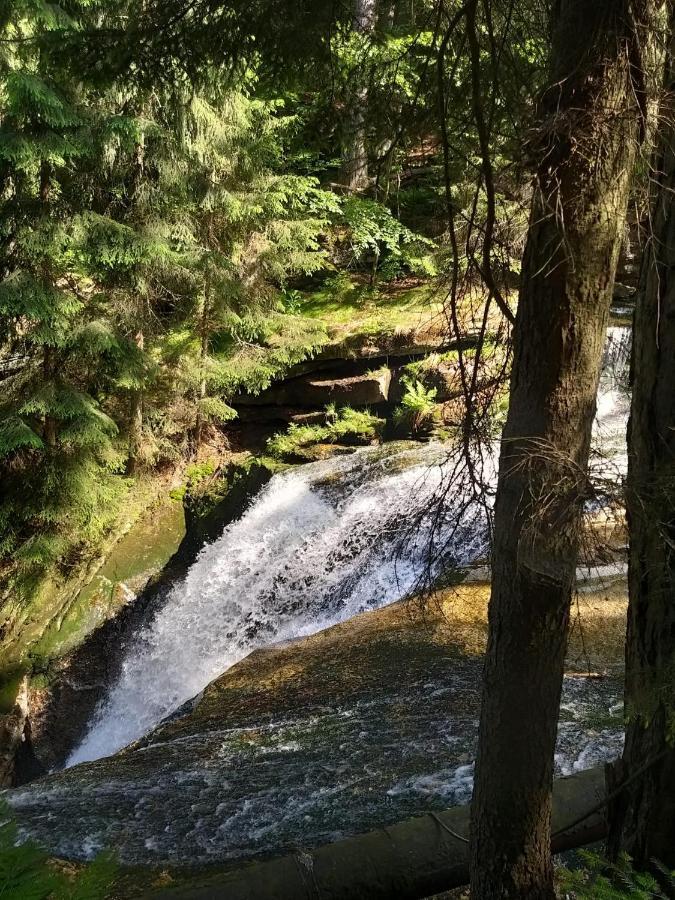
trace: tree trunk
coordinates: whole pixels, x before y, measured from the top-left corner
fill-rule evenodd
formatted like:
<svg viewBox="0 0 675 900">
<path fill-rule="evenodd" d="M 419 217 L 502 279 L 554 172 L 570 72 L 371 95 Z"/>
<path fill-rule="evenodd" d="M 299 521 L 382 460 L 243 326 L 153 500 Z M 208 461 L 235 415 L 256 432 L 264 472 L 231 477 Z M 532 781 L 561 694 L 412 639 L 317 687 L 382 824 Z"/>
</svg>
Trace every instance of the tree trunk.
<svg viewBox="0 0 675 900">
<path fill-rule="evenodd" d="M 54 348 L 50 345 L 43 345 L 43 359 L 42 363 L 43 373 L 43 377 L 45 384 L 53 384 L 55 379 L 56 370 L 55 365 L 55 355 Z M 44 414 L 43 437 L 45 445 L 50 448 L 55 448 L 57 443 L 57 422 L 56 418 L 48 413 Z"/>
<path fill-rule="evenodd" d="M 128 474 L 133 475 L 137 471 L 142 440 L 144 395 L 143 389 L 139 388 L 132 393 L 130 406 L 129 427 L 129 457 L 127 467 Z M 143 330 L 139 329 L 133 340 L 138 349 L 142 352 L 145 346 L 145 336 Z"/>
<path fill-rule="evenodd" d="M 132 476 L 137 471 L 142 437 L 144 413 L 144 389 L 140 387 L 132 392 L 130 403 L 129 426 L 129 456 L 127 464 L 127 473 Z M 142 187 L 145 170 L 145 157 L 146 149 L 144 132 L 142 132 L 135 145 L 131 181 L 129 193 L 132 202 L 135 206 Z M 145 317 L 142 298 L 139 305 L 138 320 L 135 324 L 137 330 L 133 339 L 136 346 L 142 354 L 145 347 L 145 335 L 142 323 Z M 140 107 L 139 115 L 144 118 L 147 114 L 148 100 L 146 96 Z"/>
<path fill-rule="evenodd" d="M 367 121 L 368 89 L 367 84 L 359 84 L 352 94 L 346 113 L 342 182 L 352 191 L 359 191 L 368 184 L 368 154 L 366 129 Z M 368 35 L 374 30 L 377 12 L 377 0 L 356 0 L 353 30 L 360 35 Z"/>
<path fill-rule="evenodd" d="M 46 214 L 50 199 L 51 193 L 52 168 L 50 163 L 43 160 L 40 167 L 40 177 L 39 192 L 40 202 L 43 208 L 43 213 Z"/>
<path fill-rule="evenodd" d="M 197 459 L 201 445 L 204 423 L 204 419 L 202 406 L 207 394 L 206 365 L 209 347 L 209 317 L 211 305 L 210 300 L 210 289 L 207 283 L 197 314 L 198 330 L 200 339 L 199 380 L 195 397 L 196 411 L 195 423 L 192 444 L 192 454 Z"/>
<path fill-rule="evenodd" d="M 616 766 L 616 782 L 632 779 L 610 813 L 610 853 L 625 849 L 642 868 L 654 858 L 675 869 L 675 649 L 675 167 L 675 127 L 672 116 L 675 93 L 675 46 L 672 39 L 662 120 L 663 129 L 653 169 L 656 182 L 651 237 L 645 252 L 635 323 L 633 369 L 634 379 L 630 425 L 627 509 L 630 533 L 628 630 L 626 656 L 626 743 L 622 761 Z"/>
<path fill-rule="evenodd" d="M 650 2 L 560 0 L 553 38 L 551 84 L 542 101 L 543 120 L 533 149 L 539 161 L 517 314 L 509 413 L 503 436 L 495 513 L 489 629 L 472 820 L 472 894 L 473 898 L 554 898 L 550 842 L 551 798 L 553 762 L 571 596 L 574 581 L 591 433 L 613 281 L 623 230 L 631 172 L 642 133 L 640 104 L 643 99 L 637 53 L 645 38 L 644 23 L 635 21 L 636 9 L 645 17 Z"/>
</svg>

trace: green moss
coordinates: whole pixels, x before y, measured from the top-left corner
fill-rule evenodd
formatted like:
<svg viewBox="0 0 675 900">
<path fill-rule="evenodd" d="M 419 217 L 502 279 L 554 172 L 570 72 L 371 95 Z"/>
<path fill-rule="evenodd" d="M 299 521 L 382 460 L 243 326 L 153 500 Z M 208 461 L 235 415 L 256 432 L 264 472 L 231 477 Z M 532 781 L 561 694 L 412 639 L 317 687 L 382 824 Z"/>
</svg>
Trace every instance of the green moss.
<svg viewBox="0 0 675 900">
<path fill-rule="evenodd" d="M 94 861 L 84 866 L 60 866 L 54 863 L 40 847 L 32 842 L 19 839 L 19 830 L 7 805 L 2 803 L 0 807 L 0 874 L 1 892 L 5 897 L 17 900 L 72 900 L 82 898 L 97 900 L 110 897 L 118 872 L 118 865 L 110 853 L 99 854 Z"/>
<path fill-rule="evenodd" d="M 298 303 L 298 310 L 304 316 L 323 320 L 329 328 L 348 327 L 350 332 L 371 334 L 386 330 L 405 329 L 419 325 L 421 316 L 429 317 L 434 313 L 439 312 L 442 307 L 441 297 L 427 284 L 402 290 L 391 289 L 379 291 L 370 288 L 344 274 L 328 280 L 322 289 L 308 296 Z"/>
<path fill-rule="evenodd" d="M 39 672 L 31 677 L 30 684 L 32 690 L 38 691 L 48 689 L 51 683 L 51 680 L 47 672 Z"/>
<path fill-rule="evenodd" d="M 176 550 L 185 532 L 185 526 L 182 505 L 169 500 L 153 508 L 132 527 L 115 545 L 94 577 L 79 593 L 64 613 L 52 619 L 39 638 L 31 645 L 30 654 L 34 670 L 42 667 L 40 660 L 47 662 L 70 651 L 128 600 L 129 591 L 140 589 L 151 575 L 161 570 Z"/>
<path fill-rule="evenodd" d="M 233 462 L 223 469 L 217 469 L 211 465 L 204 464 L 195 472 L 184 490 L 184 506 L 191 519 L 204 519 L 236 488 L 249 477 L 254 468 L 261 467 L 273 473 L 284 468 L 277 459 L 264 455 L 259 457 L 247 455 L 243 458 Z"/>
<path fill-rule="evenodd" d="M 216 465 L 211 459 L 206 461 L 188 466 L 185 471 L 185 481 L 178 487 L 169 492 L 169 497 L 181 503 L 185 503 L 185 498 L 197 492 L 198 486 L 212 477 L 216 472 Z"/>
<path fill-rule="evenodd" d="M 0 715 L 10 713 L 15 706 L 17 697 L 21 684 L 26 672 L 25 668 L 20 667 L 3 673 L 0 677 Z"/>
</svg>

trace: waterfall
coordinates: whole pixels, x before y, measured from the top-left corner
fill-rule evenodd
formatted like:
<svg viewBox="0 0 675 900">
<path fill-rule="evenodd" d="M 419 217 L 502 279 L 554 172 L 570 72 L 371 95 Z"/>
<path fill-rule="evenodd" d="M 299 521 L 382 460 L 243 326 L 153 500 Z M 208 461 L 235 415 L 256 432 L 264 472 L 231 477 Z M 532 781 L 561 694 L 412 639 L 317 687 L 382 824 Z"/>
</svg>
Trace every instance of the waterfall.
<svg viewBox="0 0 675 900">
<path fill-rule="evenodd" d="M 369 448 L 347 456 L 295 468 L 274 476 L 239 520 L 227 527 L 220 538 L 205 547 L 185 578 L 171 589 L 160 611 L 127 648 L 120 676 L 96 712 L 85 739 L 68 760 L 68 766 L 106 756 L 139 738 L 224 671 L 256 648 L 313 633 L 361 612 L 395 601 L 413 590 L 430 559 L 442 553 L 443 565 L 465 566 L 485 554 L 487 534 L 484 510 L 465 506 L 464 497 L 450 496 L 440 506 L 434 502 L 447 474 L 444 462 L 448 451 L 437 443 L 416 447 Z M 594 433 L 603 446 L 602 465 L 625 471 L 626 394 L 617 375 L 625 364 L 626 329 L 611 329 L 609 336 Z M 495 483 L 496 446 L 486 464 L 486 478 Z M 411 536 L 408 526 L 413 520 L 416 526 Z"/>
<path fill-rule="evenodd" d="M 440 444 L 431 444 L 410 449 L 369 448 L 346 457 L 310 464 L 275 475 L 239 520 L 226 528 L 221 537 L 204 548 L 184 580 L 173 587 L 162 608 L 127 650 L 120 677 L 95 715 L 87 735 L 68 761 L 68 766 L 110 754 L 141 736 L 222 672 L 259 646 L 306 635 L 406 595 L 414 586 L 428 558 L 429 544 L 442 540 L 445 530 L 433 516 L 432 500 L 442 480 L 444 451 Z M 485 549 L 485 534 L 468 515 L 455 536 L 455 564 L 465 565 Z M 411 537 L 406 529 L 412 515 L 418 515 L 419 526 Z M 449 522 L 453 510 L 444 513 Z"/>
</svg>

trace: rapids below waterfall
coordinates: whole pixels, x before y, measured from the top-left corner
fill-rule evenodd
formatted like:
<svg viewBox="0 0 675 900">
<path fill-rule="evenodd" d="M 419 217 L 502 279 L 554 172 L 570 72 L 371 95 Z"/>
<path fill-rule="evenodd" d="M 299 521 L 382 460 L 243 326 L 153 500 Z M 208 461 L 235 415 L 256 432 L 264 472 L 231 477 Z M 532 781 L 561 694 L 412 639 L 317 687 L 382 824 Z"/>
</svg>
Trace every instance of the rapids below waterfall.
<svg viewBox="0 0 675 900">
<path fill-rule="evenodd" d="M 467 566 L 487 552 L 486 514 L 476 503 L 465 508 L 465 495 L 446 498 L 441 506 L 436 500 L 447 473 L 444 462 L 447 452 L 440 444 L 429 444 L 413 448 L 394 446 L 364 449 L 352 455 L 303 466 L 275 475 L 238 521 L 227 527 L 220 538 L 204 548 L 184 580 L 173 587 L 160 611 L 126 651 L 121 676 L 99 708 L 81 745 L 71 754 L 68 765 L 108 755 L 140 737 L 201 690 L 214 678 L 257 647 L 310 634 L 364 611 L 398 600 L 415 588 L 428 566 Z M 628 404 L 624 385 L 630 335 L 628 328 L 609 329 L 596 421 L 596 468 L 622 474 L 626 467 L 625 434 Z M 488 483 L 496 481 L 496 445 L 482 475 Z"/>
<path fill-rule="evenodd" d="M 97 713 L 87 736 L 68 761 L 68 765 L 108 755 L 143 735 L 222 672 L 257 647 L 310 634 L 364 611 L 406 596 L 420 578 L 427 558 L 439 550 L 456 510 L 449 503 L 439 521 L 433 499 L 443 479 L 444 450 L 438 443 L 409 448 L 370 448 L 322 462 L 309 464 L 275 475 L 239 520 L 227 528 L 219 539 L 205 547 L 183 581 L 173 588 L 159 613 L 127 651 L 120 677 Z M 486 550 L 486 533 L 472 511 L 463 516 L 456 531 L 452 553 L 444 556 L 445 564 L 466 565 Z M 407 529 L 412 518 L 417 526 L 413 535 Z"/>
<path fill-rule="evenodd" d="M 114 848 L 123 862 L 161 865 L 226 864 L 312 846 L 469 800 L 478 723 L 485 621 L 463 621 L 452 597 L 440 613 L 430 608 L 415 621 L 406 605 L 394 604 L 442 568 L 466 566 L 486 556 L 486 509 L 459 491 L 437 501 L 448 476 L 448 447 L 391 443 L 276 474 L 239 519 L 202 552 L 185 577 L 169 590 L 160 609 L 126 648 L 121 675 L 102 702 L 81 745 L 73 752 L 67 769 L 5 794 L 24 836 L 34 837 L 58 855 L 84 859 L 103 847 Z M 563 776 L 618 756 L 623 739 L 621 661 L 625 621 L 625 588 L 612 599 L 604 588 L 581 596 L 586 626 L 595 628 L 596 659 L 587 658 L 589 634 L 581 635 L 578 661 L 568 657 L 556 748 L 556 773 Z M 593 470 L 607 481 L 622 478 L 626 467 L 625 432 L 628 408 L 625 380 L 629 331 L 610 328 L 594 432 Z M 486 586 L 463 585 L 465 612 L 486 601 Z M 495 484 L 497 445 L 484 459 L 484 480 Z"/>
</svg>

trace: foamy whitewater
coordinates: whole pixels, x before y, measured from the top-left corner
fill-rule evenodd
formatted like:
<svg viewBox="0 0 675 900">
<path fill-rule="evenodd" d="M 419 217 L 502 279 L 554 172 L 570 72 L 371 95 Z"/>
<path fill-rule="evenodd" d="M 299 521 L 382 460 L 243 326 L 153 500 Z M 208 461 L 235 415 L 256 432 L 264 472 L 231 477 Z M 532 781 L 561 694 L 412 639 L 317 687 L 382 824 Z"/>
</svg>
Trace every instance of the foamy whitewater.
<svg viewBox="0 0 675 900">
<path fill-rule="evenodd" d="M 258 647 L 316 632 L 367 609 L 376 608 L 405 596 L 415 587 L 433 551 L 443 550 L 444 565 L 466 566 L 486 552 L 485 516 L 477 509 L 469 509 L 460 518 L 459 529 L 452 499 L 445 502 L 441 516 L 435 515 L 434 498 L 443 479 L 444 448 L 431 443 L 414 449 L 370 449 L 276 474 L 241 517 L 212 544 L 205 546 L 184 580 L 172 587 L 161 610 L 127 649 L 120 676 L 95 715 L 86 737 L 69 759 L 68 766 L 109 755 L 146 733 L 228 668 Z M 628 330 L 614 328 L 609 333 L 605 372 L 599 395 L 596 438 L 618 477 L 625 471 L 625 435 L 628 401 L 618 370 L 625 365 Z M 406 535 L 406 525 L 419 516 L 414 536 Z"/>
<path fill-rule="evenodd" d="M 310 464 L 275 475 L 238 522 L 227 527 L 219 539 L 204 548 L 183 582 L 175 585 L 155 620 L 142 632 L 127 653 L 121 676 L 95 717 L 87 736 L 70 758 L 68 765 L 108 755 L 144 734 L 168 714 L 201 691 L 213 679 L 257 647 L 313 633 L 363 611 L 393 601 L 408 593 L 419 578 L 436 522 L 422 513 L 442 481 L 443 449 L 433 444 L 391 453 L 378 447 L 319 463 Z M 457 534 L 456 564 L 467 564 L 485 547 L 485 534 L 470 516 Z M 405 527 L 414 513 L 422 515 L 414 537 L 406 541 Z"/>
</svg>

